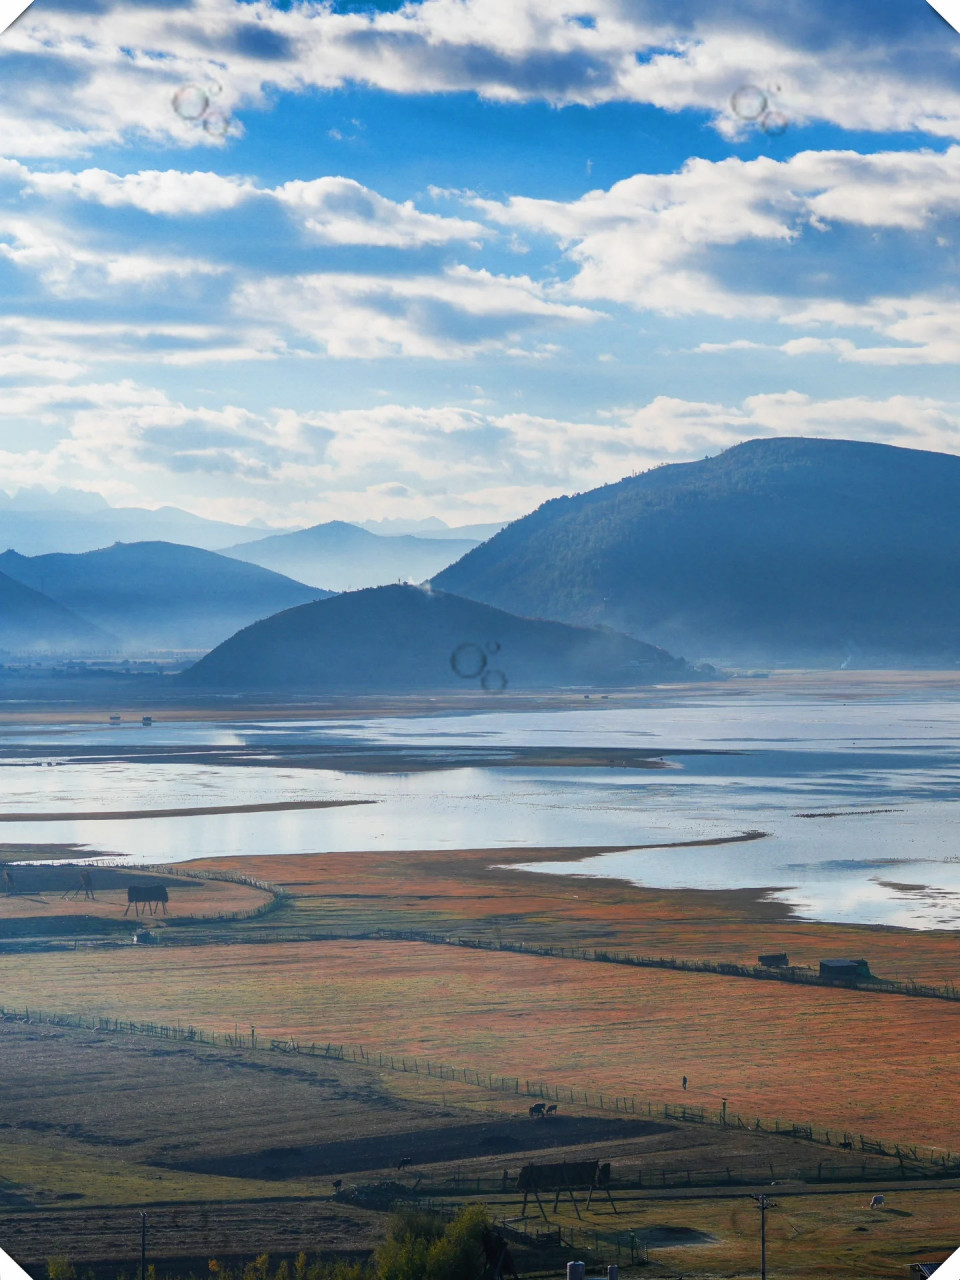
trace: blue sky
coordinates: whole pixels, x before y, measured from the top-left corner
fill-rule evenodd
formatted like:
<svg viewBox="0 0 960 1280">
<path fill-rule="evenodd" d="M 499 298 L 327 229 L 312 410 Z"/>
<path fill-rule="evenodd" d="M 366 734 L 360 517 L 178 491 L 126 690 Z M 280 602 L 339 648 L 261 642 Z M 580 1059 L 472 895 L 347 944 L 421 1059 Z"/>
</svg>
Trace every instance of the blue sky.
<svg viewBox="0 0 960 1280">
<path fill-rule="evenodd" d="M 439 516 L 454 524 L 515 517 L 548 498 L 769 433 L 840 436 L 960 452 L 960 87 L 960 39 L 923 0 L 873 4 L 819 0 L 425 0 L 400 6 L 191 0 L 38 0 L 0 41 L 0 487 L 65 486 L 98 491 L 118 505 L 174 504 L 219 518 L 283 523 Z M 731 104 L 745 85 L 767 113 L 744 120 Z"/>
</svg>

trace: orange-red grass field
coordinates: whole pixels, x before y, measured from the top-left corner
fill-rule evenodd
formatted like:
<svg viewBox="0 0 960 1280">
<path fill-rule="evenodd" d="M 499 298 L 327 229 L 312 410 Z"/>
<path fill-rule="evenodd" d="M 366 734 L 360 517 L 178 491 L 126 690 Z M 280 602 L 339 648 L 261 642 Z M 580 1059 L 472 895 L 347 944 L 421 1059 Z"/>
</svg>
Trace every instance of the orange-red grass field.
<svg viewBox="0 0 960 1280">
<path fill-rule="evenodd" d="M 794 962 L 815 964 L 821 956 L 865 956 L 876 974 L 947 983 L 957 976 L 955 934 L 803 923 L 784 915 L 784 908 L 753 893 L 644 890 L 618 882 L 503 870 L 503 862 L 562 858 L 564 850 L 351 853 L 199 861 L 192 866 L 245 872 L 284 885 L 294 897 L 277 913 L 232 929 L 233 945 L 0 956 L 0 1001 L 11 1006 L 90 1012 L 229 1030 L 254 1025 L 262 1035 L 349 1043 L 503 1075 L 597 1089 L 658 1101 L 686 1100 L 755 1117 L 803 1122 L 960 1151 L 960 1118 L 954 1104 L 953 1083 L 960 1073 L 960 1003 L 600 964 L 375 939 L 245 944 L 242 931 L 281 927 L 366 934 L 382 925 L 566 945 L 605 946 L 644 953 L 754 961 L 760 951 L 787 951 Z"/>
<path fill-rule="evenodd" d="M 893 928 L 809 923 L 790 917 L 782 903 L 767 901 L 755 891 L 649 890 L 618 881 L 502 870 L 504 864 L 583 859 L 584 849 L 500 850 L 378 852 L 199 860 L 187 867 L 236 871 L 284 885 L 295 898 L 295 909 L 283 923 L 305 923 L 329 929 L 365 931 L 381 925 L 570 946 L 599 946 L 645 954 L 730 960 L 755 964 L 759 953 L 787 952 L 792 963 L 816 965 L 823 956 L 865 956 L 876 975 L 941 984 L 960 981 L 960 947 L 954 930 L 914 931 Z"/>
<path fill-rule="evenodd" d="M 182 1018 L 212 1029 L 256 1026 L 258 1034 L 352 1043 L 501 1074 L 590 1087 L 647 1098 L 717 1105 L 723 1096 L 734 1113 L 815 1123 L 891 1139 L 960 1149 L 960 1123 L 953 1089 L 960 1070 L 960 1005 L 926 1000 L 621 967 L 409 943 L 347 941 L 8 956 L 0 960 L 3 1001 L 53 1010 L 79 1010 L 168 1023 Z M 688 1093 L 681 1094 L 681 1076 L 689 1076 Z"/>
</svg>

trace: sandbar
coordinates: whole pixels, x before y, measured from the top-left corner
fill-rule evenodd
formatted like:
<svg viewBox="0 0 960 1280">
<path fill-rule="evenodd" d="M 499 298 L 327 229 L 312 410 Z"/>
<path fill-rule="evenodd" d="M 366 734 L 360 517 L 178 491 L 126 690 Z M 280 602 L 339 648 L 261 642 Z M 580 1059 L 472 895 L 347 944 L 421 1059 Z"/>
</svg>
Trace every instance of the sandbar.
<svg viewBox="0 0 960 1280">
<path fill-rule="evenodd" d="M 147 810 L 101 811 L 51 811 L 36 813 L 0 813 L 0 822 L 28 822 L 126 820 L 285 811 L 307 809 L 321 809 L 378 803 L 372 800 L 304 800 L 300 801 L 270 802 L 249 804 L 187 807 Z"/>
</svg>

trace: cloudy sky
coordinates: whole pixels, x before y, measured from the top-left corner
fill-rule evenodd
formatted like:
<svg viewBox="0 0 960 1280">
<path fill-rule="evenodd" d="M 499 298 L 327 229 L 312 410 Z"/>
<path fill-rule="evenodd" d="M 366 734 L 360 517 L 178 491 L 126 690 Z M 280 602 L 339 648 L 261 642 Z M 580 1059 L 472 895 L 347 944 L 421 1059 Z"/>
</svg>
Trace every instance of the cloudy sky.
<svg viewBox="0 0 960 1280">
<path fill-rule="evenodd" d="M 67 485 L 102 492 L 113 504 L 176 505 L 218 518 L 286 524 L 332 519 L 441 517 L 454 524 L 515 517 L 548 498 L 765 434 L 839 435 L 960 453 L 960 38 L 921 0 L 426 0 L 405 5 L 217 0 L 38 0 L 0 40 L 0 488 Z"/>
</svg>

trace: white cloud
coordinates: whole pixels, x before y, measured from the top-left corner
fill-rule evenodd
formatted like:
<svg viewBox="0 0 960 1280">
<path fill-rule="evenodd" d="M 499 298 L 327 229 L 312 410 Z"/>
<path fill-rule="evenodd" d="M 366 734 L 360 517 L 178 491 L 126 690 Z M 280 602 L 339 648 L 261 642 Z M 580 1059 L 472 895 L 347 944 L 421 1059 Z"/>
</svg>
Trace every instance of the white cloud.
<svg viewBox="0 0 960 1280">
<path fill-rule="evenodd" d="M 123 176 L 97 167 L 76 172 L 32 170 L 20 162 L 0 159 L 0 174 L 19 183 L 21 190 L 50 198 L 67 196 L 111 208 L 123 207 L 136 208 L 153 215 L 181 217 L 227 212 L 252 199 L 273 200 L 293 216 L 314 238 L 328 244 L 406 248 L 488 238 L 493 231 L 477 222 L 418 211 L 412 201 L 393 202 L 354 180 L 337 176 L 289 181 L 275 188 L 261 187 L 249 178 L 205 172 L 143 170 Z"/>
<path fill-rule="evenodd" d="M 310 340 L 329 356 L 344 358 L 372 358 L 388 356 L 451 358 L 492 351 L 527 354 L 518 344 L 530 328 L 543 322 L 596 320 L 598 311 L 553 298 L 550 291 L 527 277 L 504 277 L 458 265 L 437 276 L 383 276 L 331 273 L 260 279 L 239 286 L 232 301 L 237 315 L 287 327 Z"/>
<path fill-rule="evenodd" d="M 146 171 L 121 176 L 102 169 L 86 169 L 77 173 L 30 171 L 24 164 L 7 171 L 20 177 L 24 188 L 46 196 L 68 195 L 110 207 L 134 207 L 156 215 L 183 215 L 219 212 L 233 208 L 258 191 L 250 180 L 221 176 L 212 172 Z"/>
<path fill-rule="evenodd" d="M 63 223 L 46 216 L 34 217 L 0 210 L 0 256 L 19 268 L 37 275 L 50 293 L 59 296 L 89 296 L 113 291 L 116 287 L 152 285 L 161 280 L 183 280 L 189 277 L 221 274 L 224 268 L 198 258 L 93 247 L 75 231 Z"/>
<path fill-rule="evenodd" d="M 271 193 L 283 204 L 301 218 L 306 229 L 324 243 L 343 245 L 374 245 L 401 248 L 412 248 L 424 245 L 448 243 L 452 240 L 479 240 L 491 236 L 491 230 L 475 221 L 467 221 L 418 211 L 411 200 L 401 203 L 388 200 L 353 180 L 341 177 L 326 177 L 307 181 L 290 181 Z"/>
<path fill-rule="evenodd" d="M 102 8 L 35 5 L 6 35 L 0 54 L 35 56 L 39 74 L 6 77 L 16 88 L 0 95 L 0 127 L 11 155 L 52 155 L 79 151 L 138 135 L 188 146 L 221 142 L 174 112 L 171 97 L 183 83 L 222 87 L 216 106 L 228 112 L 243 104 L 261 104 L 270 87 L 299 92 L 358 83 L 397 93 L 474 92 L 499 101 L 595 104 L 614 101 L 647 102 L 671 111 L 692 107 L 710 112 L 728 133 L 739 127 L 728 106 L 731 93 L 747 80 L 779 83 L 778 103 L 794 121 L 827 120 L 844 128 L 960 135 L 960 97 L 955 84 L 956 59 L 932 12 L 926 20 L 906 11 L 882 32 L 878 21 L 872 40 L 825 0 L 808 0 L 800 17 L 787 5 L 782 14 L 746 3 L 693 7 L 657 0 L 581 0 L 425 0 L 390 11 L 340 13 L 327 4 L 306 1 L 285 11 L 262 1 L 200 0 L 182 8 L 120 2 Z M 809 38 L 806 28 L 831 21 L 833 39 Z M 64 69 L 56 96 L 47 90 L 53 64 Z"/>
<path fill-rule="evenodd" d="M 356 517 L 374 510 L 381 516 L 439 515 L 453 521 L 515 517 L 557 494 L 593 487 L 666 461 L 687 461 L 753 437 L 779 435 L 862 439 L 960 454 L 960 402 L 919 396 L 817 398 L 792 391 L 754 396 L 731 404 L 659 396 L 645 405 L 615 409 L 586 420 L 489 411 L 479 407 L 388 404 L 374 408 L 305 413 L 283 408 L 257 413 L 229 403 L 217 408 L 190 404 L 134 380 L 61 386 L 25 385 L 6 389 L 0 400 L 0 425 L 29 419 L 51 443 L 41 448 L 36 429 L 23 449 L 0 451 L 6 487 L 35 484 L 98 487 L 115 500 L 154 503 L 161 499 L 224 518 L 241 519 L 283 511 L 287 522 Z"/>
<path fill-rule="evenodd" d="M 202 364 L 268 361 L 295 354 L 274 332 L 262 326 L 234 324 L 217 325 L 138 322 L 71 321 L 20 315 L 0 316 L 0 377 L 46 378 L 63 380 L 88 375 L 95 365 L 105 363 L 140 366 L 147 363 L 183 367 Z"/>
<path fill-rule="evenodd" d="M 886 338 L 890 345 L 866 347 L 847 338 L 806 337 L 786 342 L 753 345 L 794 355 L 829 352 L 848 362 L 887 364 L 945 363 L 960 359 L 960 308 L 951 289 L 940 285 L 951 238 L 936 233 L 942 225 L 951 228 L 960 214 L 960 146 L 941 154 L 928 151 L 909 153 L 802 152 L 782 162 L 766 157 L 747 162 L 732 158 L 716 163 L 694 158 L 675 174 L 640 174 L 571 202 L 515 197 L 503 202 L 468 198 L 488 219 L 508 228 L 550 235 L 560 243 L 576 269 L 567 287 L 570 300 L 617 303 L 670 315 L 710 315 L 730 319 L 762 320 L 806 329 L 840 325 L 870 329 Z M 915 237 L 911 267 L 920 289 L 912 296 L 846 300 L 876 278 L 870 263 L 874 235 L 892 231 Z M 804 241 L 804 267 L 778 277 L 792 288 L 772 288 L 769 261 L 744 253 L 732 272 L 728 253 L 757 246 L 797 246 Z M 861 234 L 861 243 L 837 248 L 831 234 L 842 226 Z M 700 345 L 701 352 L 744 348 L 745 340 Z"/>
<path fill-rule="evenodd" d="M 866 440 L 914 448 L 960 454 L 960 401 L 944 401 L 929 397 L 895 395 L 883 399 L 862 395 L 823 399 L 793 391 L 751 396 L 736 405 L 706 402 L 691 402 L 663 396 L 638 409 L 621 411 L 620 418 L 638 438 L 647 437 L 661 453 L 661 460 L 684 460 L 758 436 L 795 436 Z"/>
</svg>

